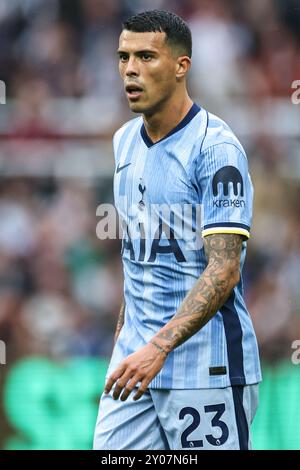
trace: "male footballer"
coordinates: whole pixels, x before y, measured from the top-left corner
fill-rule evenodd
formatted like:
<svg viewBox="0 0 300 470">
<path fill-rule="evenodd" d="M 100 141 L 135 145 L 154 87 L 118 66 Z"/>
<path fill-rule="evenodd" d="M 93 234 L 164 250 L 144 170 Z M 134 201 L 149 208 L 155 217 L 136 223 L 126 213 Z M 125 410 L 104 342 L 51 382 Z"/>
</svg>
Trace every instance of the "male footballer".
<svg viewBox="0 0 300 470">
<path fill-rule="evenodd" d="M 194 450 L 249 449 L 251 445 L 249 429 L 257 408 L 258 384 L 261 380 L 260 364 L 256 338 L 243 296 L 242 272 L 251 225 L 253 191 L 245 151 L 227 124 L 192 101 L 188 94 L 186 81 L 191 64 L 192 46 L 191 33 L 186 23 L 178 16 L 170 12 L 154 10 L 137 14 L 124 22 L 119 42 L 119 68 L 130 109 L 141 116 L 127 122 L 116 133 L 113 140 L 116 165 L 114 180 L 115 204 L 123 224 L 122 256 L 124 272 L 124 299 L 116 331 L 114 348 L 100 405 L 94 440 L 94 448 L 104 450 L 134 450 L 189 449 Z"/>
</svg>

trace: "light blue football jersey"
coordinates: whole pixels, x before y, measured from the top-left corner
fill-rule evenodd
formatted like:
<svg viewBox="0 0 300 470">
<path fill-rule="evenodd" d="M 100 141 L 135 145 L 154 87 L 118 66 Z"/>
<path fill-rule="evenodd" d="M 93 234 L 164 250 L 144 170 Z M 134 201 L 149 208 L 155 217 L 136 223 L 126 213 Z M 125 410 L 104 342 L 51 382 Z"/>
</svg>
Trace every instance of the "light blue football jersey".
<svg viewBox="0 0 300 470">
<path fill-rule="evenodd" d="M 178 308 L 207 265 L 202 237 L 214 233 L 238 233 L 248 238 L 251 224 L 253 192 L 245 151 L 227 124 L 220 119 L 194 104 L 184 119 L 164 138 L 153 144 L 147 134 L 141 117 L 131 120 L 115 133 L 113 141 L 116 164 L 114 183 L 115 204 L 123 226 L 122 256 L 124 272 L 124 295 L 126 306 L 124 323 L 112 355 L 108 375 L 116 368 L 123 359 L 143 346 L 175 315 Z M 201 330 L 169 354 L 162 370 L 153 380 L 149 387 L 172 389 L 213 388 L 256 383 L 261 380 L 260 364 L 257 343 L 251 320 L 243 298 L 243 286 L 241 280 L 226 303 Z M 246 245 L 244 240 L 241 261 L 241 271 L 245 260 Z"/>
</svg>

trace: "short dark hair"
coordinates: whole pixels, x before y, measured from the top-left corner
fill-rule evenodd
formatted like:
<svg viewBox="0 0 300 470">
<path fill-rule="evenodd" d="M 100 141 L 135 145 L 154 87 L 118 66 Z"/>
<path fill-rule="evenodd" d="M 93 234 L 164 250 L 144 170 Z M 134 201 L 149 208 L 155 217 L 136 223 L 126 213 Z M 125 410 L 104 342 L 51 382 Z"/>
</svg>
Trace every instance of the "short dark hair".
<svg viewBox="0 0 300 470">
<path fill-rule="evenodd" d="M 180 52 L 191 57 L 192 53 L 192 39 L 191 32 L 186 22 L 179 16 L 173 13 L 162 10 L 153 10 L 135 14 L 137 15 L 132 16 L 123 22 L 122 28 L 133 32 L 166 32 L 166 40 L 171 46 L 178 48 Z"/>
</svg>

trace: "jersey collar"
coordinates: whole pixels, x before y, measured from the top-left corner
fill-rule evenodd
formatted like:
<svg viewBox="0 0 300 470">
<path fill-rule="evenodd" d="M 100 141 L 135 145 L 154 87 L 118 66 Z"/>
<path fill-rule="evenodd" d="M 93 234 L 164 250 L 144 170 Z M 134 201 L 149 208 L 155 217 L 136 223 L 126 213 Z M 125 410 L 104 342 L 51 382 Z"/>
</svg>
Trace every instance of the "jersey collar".
<svg viewBox="0 0 300 470">
<path fill-rule="evenodd" d="M 201 108 L 195 103 L 194 102 L 192 106 L 184 118 L 180 121 L 176 127 L 171 130 L 168 134 L 158 141 L 156 142 L 152 142 L 152 141 L 148 135 L 145 128 L 144 123 L 142 124 L 140 132 L 143 140 L 147 147 L 149 148 L 161 142 L 177 132 L 186 126 L 196 115 L 200 110 Z"/>
</svg>

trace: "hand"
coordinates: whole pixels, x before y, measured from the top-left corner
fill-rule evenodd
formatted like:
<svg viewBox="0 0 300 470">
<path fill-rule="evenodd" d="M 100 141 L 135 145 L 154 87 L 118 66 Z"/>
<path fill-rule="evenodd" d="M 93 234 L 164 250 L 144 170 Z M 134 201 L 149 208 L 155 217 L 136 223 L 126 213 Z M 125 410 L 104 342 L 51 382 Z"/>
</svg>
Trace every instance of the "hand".
<svg viewBox="0 0 300 470">
<path fill-rule="evenodd" d="M 128 356 L 111 375 L 108 379 L 105 388 L 105 393 L 108 394 L 111 390 L 113 385 L 116 383 L 113 393 L 113 397 L 116 401 L 120 396 L 122 391 L 123 391 L 121 398 L 122 402 L 126 400 L 139 381 L 141 384 L 133 399 L 137 400 L 145 393 L 148 385 L 159 372 L 162 368 L 168 354 L 163 349 L 159 348 L 150 342 L 146 345 L 136 352 Z"/>
</svg>

